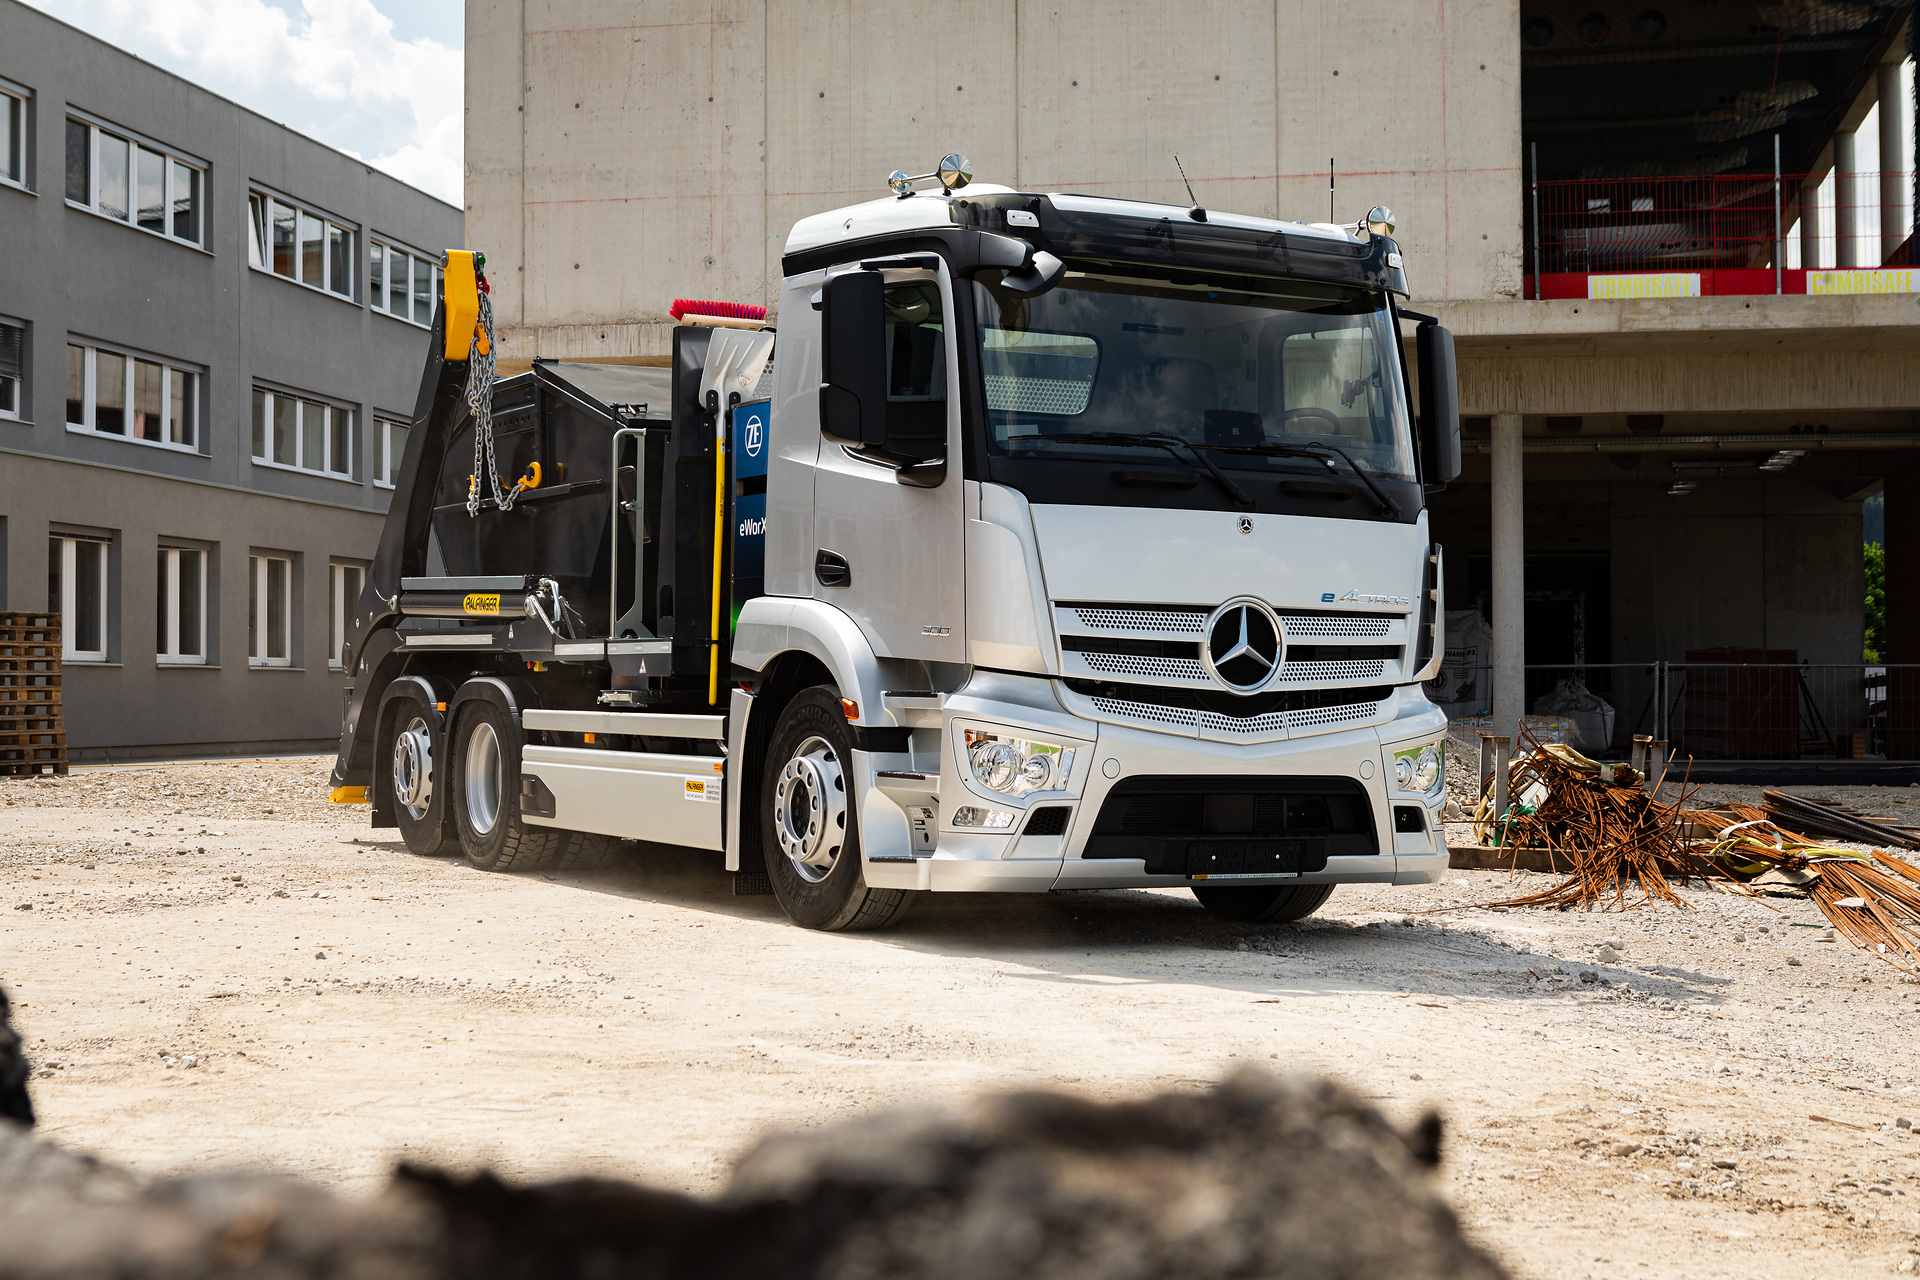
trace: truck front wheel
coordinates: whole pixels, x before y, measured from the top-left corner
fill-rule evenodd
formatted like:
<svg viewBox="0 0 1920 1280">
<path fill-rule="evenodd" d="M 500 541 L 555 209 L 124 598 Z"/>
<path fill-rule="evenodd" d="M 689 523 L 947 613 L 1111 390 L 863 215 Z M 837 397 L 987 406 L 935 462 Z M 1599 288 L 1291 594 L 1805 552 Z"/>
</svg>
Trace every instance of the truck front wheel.
<svg viewBox="0 0 1920 1280">
<path fill-rule="evenodd" d="M 406 848 L 417 855 L 430 856 L 444 852 L 449 841 L 444 761 L 436 761 L 436 755 L 444 755 L 444 741 L 437 741 L 426 709 L 412 699 L 399 699 L 390 710 L 388 752 L 394 816 Z"/>
<path fill-rule="evenodd" d="M 770 744 L 762 793 L 763 846 L 773 891 L 784 912 L 798 925 L 830 931 L 878 929 L 896 922 L 909 904 L 906 891 L 873 889 L 865 882 L 852 780 L 852 737 L 836 689 L 820 685 L 800 693 L 783 711 Z"/>
<path fill-rule="evenodd" d="M 1250 923 L 1283 923 L 1302 919 L 1314 912 L 1328 900 L 1334 888 L 1333 884 L 1266 887 L 1193 887 L 1192 892 L 1203 908 L 1211 915 L 1226 920 Z"/>
</svg>

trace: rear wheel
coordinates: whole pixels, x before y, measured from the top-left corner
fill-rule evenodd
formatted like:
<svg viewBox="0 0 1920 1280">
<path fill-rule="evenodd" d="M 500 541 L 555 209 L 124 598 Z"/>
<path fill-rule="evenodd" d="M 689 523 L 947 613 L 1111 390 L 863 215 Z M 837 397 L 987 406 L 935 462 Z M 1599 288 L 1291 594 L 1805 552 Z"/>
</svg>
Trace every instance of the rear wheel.
<svg viewBox="0 0 1920 1280">
<path fill-rule="evenodd" d="M 1328 900 L 1335 885 L 1301 885 L 1264 887 L 1193 887 L 1192 892 L 1203 908 L 1212 916 L 1231 921 L 1257 923 L 1281 923 L 1299 920 L 1313 913 Z"/>
<path fill-rule="evenodd" d="M 540 869 L 589 870 L 604 864 L 618 843 L 609 836 L 524 825 L 519 810 L 520 738 L 511 715 L 487 698 L 475 698 L 461 705 L 454 732 L 458 745 L 452 770 L 452 811 L 460 844 L 470 863 L 485 871 L 516 871 Z"/>
<path fill-rule="evenodd" d="M 802 691 L 783 711 L 770 745 L 763 789 L 763 847 L 773 892 L 787 916 L 802 926 L 829 931 L 879 929 L 898 921 L 910 901 L 907 891 L 875 889 L 866 885 L 852 786 L 852 738 L 837 691 L 826 685 Z"/>
<path fill-rule="evenodd" d="M 445 770 L 435 755 L 443 755 L 444 742 L 437 741 L 426 708 L 412 699 L 397 699 L 391 709 L 388 757 L 396 823 L 405 844 L 415 854 L 428 856 L 451 851 L 445 786 L 441 785 Z"/>
</svg>

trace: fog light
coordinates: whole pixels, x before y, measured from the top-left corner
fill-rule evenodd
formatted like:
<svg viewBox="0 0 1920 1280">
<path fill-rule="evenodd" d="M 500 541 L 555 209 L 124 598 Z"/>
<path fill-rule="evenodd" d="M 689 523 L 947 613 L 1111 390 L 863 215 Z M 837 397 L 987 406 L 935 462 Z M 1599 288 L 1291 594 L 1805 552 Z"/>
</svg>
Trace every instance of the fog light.
<svg viewBox="0 0 1920 1280">
<path fill-rule="evenodd" d="M 956 809 L 952 821 L 954 826 L 959 828 L 1010 829 L 1016 816 L 1012 812 L 969 806 Z"/>
</svg>

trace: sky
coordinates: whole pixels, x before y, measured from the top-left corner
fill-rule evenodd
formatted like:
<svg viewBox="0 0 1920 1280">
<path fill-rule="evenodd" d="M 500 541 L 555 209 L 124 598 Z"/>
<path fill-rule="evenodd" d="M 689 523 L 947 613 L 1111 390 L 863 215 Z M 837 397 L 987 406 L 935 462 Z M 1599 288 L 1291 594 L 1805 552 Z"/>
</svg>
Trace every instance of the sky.
<svg viewBox="0 0 1920 1280">
<path fill-rule="evenodd" d="M 49 14 L 456 205 L 462 201 L 464 0 L 26 0 Z"/>
</svg>

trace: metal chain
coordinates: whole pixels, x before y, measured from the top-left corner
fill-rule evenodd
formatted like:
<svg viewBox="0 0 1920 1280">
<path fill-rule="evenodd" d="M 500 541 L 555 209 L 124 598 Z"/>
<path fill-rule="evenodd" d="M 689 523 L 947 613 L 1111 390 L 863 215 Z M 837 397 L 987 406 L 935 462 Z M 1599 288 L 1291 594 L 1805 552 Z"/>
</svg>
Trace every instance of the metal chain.
<svg viewBox="0 0 1920 1280">
<path fill-rule="evenodd" d="M 511 511 L 521 487 L 516 483 L 502 492 L 502 483 L 496 468 L 492 407 L 495 366 L 495 342 L 493 312 L 489 293 L 483 289 L 478 296 L 479 323 L 486 340 L 484 353 L 477 351 L 470 352 L 465 398 L 475 425 L 475 455 L 467 502 L 469 517 L 477 516 L 482 503 L 479 478 L 485 476 L 489 489 L 489 500 L 501 512 Z"/>
</svg>

